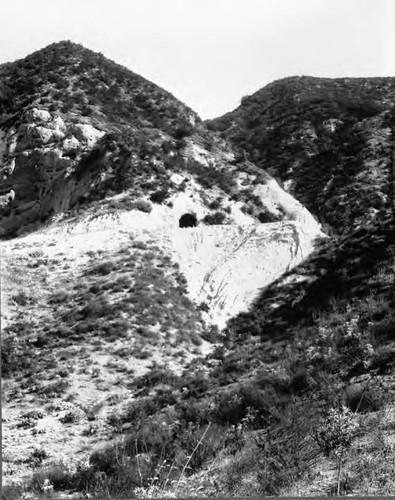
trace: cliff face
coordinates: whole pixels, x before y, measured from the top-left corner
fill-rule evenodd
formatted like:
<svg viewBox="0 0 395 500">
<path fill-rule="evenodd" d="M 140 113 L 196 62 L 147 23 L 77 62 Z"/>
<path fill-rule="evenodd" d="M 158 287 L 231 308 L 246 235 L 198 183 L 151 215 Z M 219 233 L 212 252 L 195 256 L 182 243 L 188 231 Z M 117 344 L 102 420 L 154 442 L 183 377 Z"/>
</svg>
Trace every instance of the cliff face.
<svg viewBox="0 0 395 500">
<path fill-rule="evenodd" d="M 14 234 L 32 223 L 41 223 L 54 214 L 68 209 L 87 188 L 91 179 L 87 174 L 77 182 L 75 175 L 75 167 L 83 155 L 91 151 L 98 139 L 104 135 L 104 131 L 98 129 L 91 125 L 88 120 L 73 121 L 68 117 L 62 117 L 56 113 L 51 113 L 45 109 L 31 108 L 20 115 L 19 123 L 6 128 L 3 124 L 0 174 L 3 180 L 1 188 L 1 223 L 0 232 L 1 236 Z"/>
</svg>

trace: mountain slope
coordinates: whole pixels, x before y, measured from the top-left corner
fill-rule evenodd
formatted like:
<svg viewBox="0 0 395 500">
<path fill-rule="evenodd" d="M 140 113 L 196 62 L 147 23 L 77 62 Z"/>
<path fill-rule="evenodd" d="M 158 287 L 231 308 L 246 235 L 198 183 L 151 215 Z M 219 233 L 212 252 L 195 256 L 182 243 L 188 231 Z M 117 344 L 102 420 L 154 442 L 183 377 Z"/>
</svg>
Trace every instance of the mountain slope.
<svg viewBox="0 0 395 500">
<path fill-rule="evenodd" d="M 185 230 L 176 229 L 173 234 L 168 232 L 166 238 L 176 261 L 180 264 L 180 270 L 186 278 L 190 293 L 198 303 L 203 303 L 207 309 L 207 315 L 218 327 L 224 328 L 227 321 L 237 313 L 247 311 L 264 286 L 301 262 L 313 251 L 315 238 L 317 234 L 315 226 L 285 222 L 243 226 L 214 226 L 210 228 L 199 227 L 187 230 L 189 234 L 185 235 Z"/>
<path fill-rule="evenodd" d="M 394 155 L 394 121 L 393 104 L 395 96 L 395 78 L 345 78 L 333 79 L 306 77 L 293 77 L 276 81 L 250 96 L 244 97 L 238 109 L 207 123 L 211 129 L 219 131 L 236 146 L 247 151 L 251 160 L 282 182 L 286 188 L 330 229 L 340 232 L 359 226 L 389 214 L 392 185 L 390 181 Z"/>
<path fill-rule="evenodd" d="M 235 152 L 228 142 L 206 129 L 195 113 L 162 89 L 95 53 L 69 42 L 60 42 L 0 69 L 0 82 L 5 91 L 1 96 L 0 137 L 0 171 L 2 178 L 0 205 L 0 234 L 8 241 L 2 241 L 2 293 L 4 402 L 6 479 L 9 484 L 39 467 L 44 471 L 68 462 L 71 454 L 85 466 L 89 456 L 129 435 L 129 424 L 114 431 L 111 425 L 132 401 L 141 399 L 140 380 L 166 365 L 176 378 L 204 359 L 220 339 L 218 329 L 235 313 L 246 310 L 263 285 L 271 282 L 311 253 L 317 238 L 323 236 L 318 223 L 305 207 L 280 187 L 275 179 Z M 33 477 L 33 488 L 42 489 L 42 481 Z M 239 268 L 249 269 L 248 280 Z M 69 434 L 68 446 L 60 445 Z M 68 485 L 62 481 L 56 487 L 62 489 Z"/>
<path fill-rule="evenodd" d="M 83 491 L 98 497 L 120 494 L 144 498 L 172 496 L 330 495 L 338 485 L 343 493 L 386 494 L 393 491 L 394 393 L 394 229 L 391 211 L 392 79 L 331 81 L 305 78 L 279 81 L 246 99 L 238 110 L 208 124 L 210 131 L 196 114 L 165 91 L 101 56 L 69 42 L 62 42 L 0 68 L 0 137 L 2 268 L 2 321 L 3 419 L 5 480 L 17 497 L 41 493 L 80 498 Z M 338 484 L 337 446 L 328 443 L 339 422 L 344 442 L 342 475 Z M 326 239 L 316 218 L 336 234 Z"/>
<path fill-rule="evenodd" d="M 173 135 L 182 134 L 184 130 L 190 130 L 198 116 L 166 92 L 141 77 L 95 53 L 69 42 L 60 42 L 35 53 L 20 61 L 0 66 L 0 76 L 5 85 L 12 89 L 1 102 L 2 154 L 3 193 L 4 197 L 2 217 L 3 234 L 8 234 L 27 223 L 45 220 L 51 215 L 75 205 L 81 194 L 85 192 L 98 172 L 107 150 L 92 150 L 99 138 L 110 132 L 121 134 L 127 131 L 134 137 L 138 154 L 141 141 L 141 134 L 151 135 L 150 141 L 146 136 L 143 142 L 145 146 L 159 139 L 159 146 L 163 140 L 157 127 Z"/>
<path fill-rule="evenodd" d="M 317 312 L 327 310 L 333 300 L 342 300 L 351 303 L 356 300 L 374 295 L 378 298 L 384 292 L 393 315 L 395 304 L 390 296 L 394 294 L 395 236 L 394 218 L 387 219 L 355 230 L 340 238 L 329 242 L 325 242 L 301 264 L 282 276 L 266 288 L 250 309 L 249 313 L 240 315 L 230 323 L 230 328 L 235 328 L 241 333 L 244 329 L 249 335 L 260 334 L 264 338 L 273 340 L 278 335 L 285 335 L 297 325 L 302 326 L 305 322 L 309 323 Z M 389 276 L 382 281 L 372 278 L 380 271 Z"/>
<path fill-rule="evenodd" d="M 234 152 L 228 143 L 206 129 L 195 113 L 168 93 L 143 78 L 97 54 L 70 42 L 60 42 L 35 53 L 22 60 L 0 66 L 0 79 L 10 90 L 0 101 L 0 154 L 2 182 L 0 193 L 0 234 L 4 236 L 19 234 L 27 228 L 37 227 L 52 216 L 72 209 L 82 209 L 91 203 L 112 195 L 124 193 L 123 208 L 130 208 L 137 199 L 164 204 L 173 192 L 184 192 L 187 183 L 193 179 L 205 189 L 203 217 L 225 209 L 229 211 L 229 199 L 234 200 L 237 213 L 241 209 L 255 220 L 264 222 L 311 217 L 304 208 L 280 189 L 274 179 Z M 225 211 L 215 216 L 223 221 L 229 217 Z M 223 196 L 228 203 L 222 204 L 216 199 Z"/>
</svg>

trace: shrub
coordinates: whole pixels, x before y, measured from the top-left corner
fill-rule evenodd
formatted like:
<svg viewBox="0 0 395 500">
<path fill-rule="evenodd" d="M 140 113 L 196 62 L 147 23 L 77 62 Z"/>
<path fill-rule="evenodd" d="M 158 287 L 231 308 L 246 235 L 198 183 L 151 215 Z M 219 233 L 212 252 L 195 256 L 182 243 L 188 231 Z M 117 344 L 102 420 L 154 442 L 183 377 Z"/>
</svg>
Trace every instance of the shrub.
<svg viewBox="0 0 395 500">
<path fill-rule="evenodd" d="M 134 248 L 142 250 L 147 250 L 147 248 L 148 248 L 146 243 L 142 241 L 138 240 L 134 240 L 131 245 L 132 248 Z"/>
<path fill-rule="evenodd" d="M 209 214 L 207 215 L 203 218 L 203 222 L 208 225 L 214 225 L 223 224 L 226 218 L 226 215 L 222 212 L 218 211 L 213 214 Z"/>
<path fill-rule="evenodd" d="M 30 368 L 33 362 L 30 356 L 28 356 L 28 352 L 26 342 L 17 339 L 16 335 L 10 335 L 2 339 L 1 348 L 1 368 L 2 376 L 6 378 L 16 373 L 24 370 Z M 3 333 L 4 336 L 5 331 Z"/>
<path fill-rule="evenodd" d="M 244 204 L 241 208 L 240 210 L 244 213 L 248 215 L 253 215 L 254 211 L 254 207 L 251 205 Z"/>
<path fill-rule="evenodd" d="M 263 211 L 261 210 L 258 215 L 258 219 L 260 223 L 266 223 L 277 222 L 279 219 L 279 217 L 273 214 L 268 211 Z"/>
<path fill-rule="evenodd" d="M 190 136 L 194 133 L 194 128 L 192 125 L 188 124 L 184 124 L 176 129 L 173 135 L 176 140 L 178 140 L 178 141 Z"/>
<path fill-rule="evenodd" d="M 49 491 L 50 487 L 57 490 L 75 487 L 73 475 L 63 463 L 60 464 L 43 467 L 33 474 L 32 483 L 33 489 L 40 492 Z"/>
<path fill-rule="evenodd" d="M 133 208 L 143 212 L 146 213 L 150 213 L 152 210 L 152 205 L 148 201 L 141 199 L 137 200 L 133 203 Z"/>
<path fill-rule="evenodd" d="M 208 205 L 210 209 L 215 210 L 219 209 L 221 207 L 221 203 L 220 199 L 215 199 Z"/>
<path fill-rule="evenodd" d="M 211 343 L 215 343 L 219 341 L 220 337 L 219 330 L 217 326 L 215 325 L 211 325 L 205 329 L 201 335 L 201 338 L 206 341 Z"/>
<path fill-rule="evenodd" d="M 351 444 L 358 432 L 359 425 L 355 414 L 350 411 L 346 406 L 339 408 L 330 408 L 326 415 L 322 419 L 319 426 L 315 431 L 315 440 L 325 455 L 334 457 L 337 461 L 338 472 L 337 477 L 337 495 L 340 496 L 341 474 L 344 454 Z"/>
<path fill-rule="evenodd" d="M 28 296 L 24 291 L 21 291 L 16 294 L 12 296 L 13 301 L 17 303 L 18 305 L 23 306 L 27 305 L 29 301 L 29 297 Z"/>
<path fill-rule="evenodd" d="M 30 411 L 24 412 L 20 417 L 20 421 L 15 425 L 19 428 L 27 429 L 35 426 L 36 421 L 43 417 L 45 415 L 41 412 L 36 410 L 32 410 Z"/>
<path fill-rule="evenodd" d="M 375 324 L 371 326 L 371 331 L 375 339 L 381 342 L 395 342 L 395 318 L 385 318 Z"/>
<path fill-rule="evenodd" d="M 295 399 L 292 403 L 283 408 L 274 406 L 270 409 L 271 415 L 270 425 L 258 431 L 256 438 L 257 452 L 256 457 L 260 470 L 258 476 L 261 488 L 261 494 L 270 495 L 279 495 L 282 489 L 290 485 L 302 477 L 315 463 L 320 454 L 317 444 L 311 437 L 312 428 L 316 417 L 316 408 L 300 399 Z"/>
<path fill-rule="evenodd" d="M 68 381 L 64 379 L 63 379 L 56 381 L 49 384 L 40 388 L 38 391 L 39 393 L 47 396 L 48 397 L 55 397 L 60 395 L 65 392 L 69 385 Z"/>
<path fill-rule="evenodd" d="M 133 348 L 133 356 L 137 358 L 138 359 L 148 359 L 152 354 L 148 349 L 141 346 L 137 346 Z"/>
<path fill-rule="evenodd" d="M 148 372 L 135 380 L 135 386 L 140 389 L 144 388 L 148 389 L 154 387 L 159 384 L 172 384 L 179 379 L 171 370 L 165 367 L 155 366 Z"/>
<path fill-rule="evenodd" d="M 111 261 L 107 261 L 99 264 L 93 267 L 89 272 L 89 274 L 107 275 L 114 271 L 116 269 L 116 265 L 115 263 Z"/>
<path fill-rule="evenodd" d="M 150 195 L 150 200 L 154 203 L 161 204 L 168 196 L 169 195 L 168 190 L 162 190 L 164 189 L 156 191 Z"/>
<path fill-rule="evenodd" d="M 349 447 L 356 434 L 358 427 L 356 416 L 346 407 L 344 406 L 340 408 L 330 408 L 325 416 L 322 418 L 319 426 L 315 433 L 315 438 L 320 447 L 325 455 L 329 455 L 333 452 Z"/>
<path fill-rule="evenodd" d="M 197 309 L 203 312 L 209 312 L 210 309 L 208 304 L 206 302 L 202 301 L 198 306 Z"/>
<path fill-rule="evenodd" d="M 360 384 L 348 387 L 345 395 L 347 407 L 352 411 L 361 413 L 374 412 L 379 410 L 386 404 L 388 397 L 383 388 L 374 383 L 367 385 L 362 385 Z"/>
<path fill-rule="evenodd" d="M 67 292 L 63 291 L 58 291 L 51 295 L 47 302 L 50 304 L 59 304 L 63 303 L 68 299 L 69 295 Z"/>
<path fill-rule="evenodd" d="M 30 461 L 34 467 L 36 467 L 41 466 L 42 462 L 46 459 L 48 458 L 48 456 L 47 452 L 43 449 L 41 449 L 35 448 L 31 454 L 30 457 Z"/>
<path fill-rule="evenodd" d="M 73 408 L 64 412 L 63 414 L 59 416 L 59 421 L 64 424 L 74 423 L 78 423 L 79 422 L 83 419 L 84 415 L 84 413 L 81 409 L 77 408 Z"/>
</svg>

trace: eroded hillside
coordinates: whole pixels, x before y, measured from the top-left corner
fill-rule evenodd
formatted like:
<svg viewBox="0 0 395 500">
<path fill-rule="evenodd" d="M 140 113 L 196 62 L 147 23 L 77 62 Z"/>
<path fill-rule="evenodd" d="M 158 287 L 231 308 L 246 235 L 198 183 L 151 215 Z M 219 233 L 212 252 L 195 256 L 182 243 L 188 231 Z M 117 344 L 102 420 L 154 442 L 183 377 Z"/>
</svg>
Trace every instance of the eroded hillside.
<svg viewBox="0 0 395 500">
<path fill-rule="evenodd" d="M 18 61 L 0 67 L 0 139 L 2 274 L 3 471 L 9 494 L 27 498 L 132 495 L 136 497 L 291 495 L 390 494 L 394 487 L 394 285 L 395 261 L 391 170 L 393 150 L 392 79 L 331 80 L 296 78 L 276 82 L 244 100 L 239 109 L 205 125 L 195 113 L 164 90 L 100 55 L 69 42 L 60 42 Z M 335 235 L 327 239 L 317 218 Z M 341 440 L 341 474 L 338 461 Z"/>
<path fill-rule="evenodd" d="M 261 289 L 305 259 L 313 251 L 315 239 L 319 236 L 316 225 L 312 227 L 295 222 L 243 225 L 201 227 L 185 230 L 177 229 L 166 234 L 165 239 L 169 244 L 175 259 L 180 265 L 180 269 L 186 278 L 191 296 L 199 303 L 203 303 L 207 310 L 208 318 L 220 328 L 224 328 L 227 320 L 239 313 L 247 311 L 252 303 L 258 296 Z"/>
</svg>

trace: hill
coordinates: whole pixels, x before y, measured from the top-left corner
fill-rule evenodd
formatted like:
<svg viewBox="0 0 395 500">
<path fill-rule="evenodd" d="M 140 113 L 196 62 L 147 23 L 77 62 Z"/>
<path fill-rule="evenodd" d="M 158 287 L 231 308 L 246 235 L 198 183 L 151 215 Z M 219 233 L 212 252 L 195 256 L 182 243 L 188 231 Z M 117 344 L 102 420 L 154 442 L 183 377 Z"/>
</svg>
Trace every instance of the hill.
<svg viewBox="0 0 395 500">
<path fill-rule="evenodd" d="M 235 110 L 207 123 L 210 129 L 218 131 L 238 148 L 247 151 L 251 160 L 283 183 L 287 191 L 291 193 L 324 223 L 326 229 L 337 233 L 346 231 L 387 215 L 391 205 L 394 149 L 394 118 L 393 105 L 395 93 L 395 78 L 343 78 L 335 79 L 304 77 L 292 77 L 273 82 L 252 95 L 244 97 L 240 106 Z"/>
<path fill-rule="evenodd" d="M 304 208 L 280 189 L 271 177 L 234 152 L 231 146 L 204 127 L 195 113 L 171 95 L 150 82 L 100 55 L 70 42 L 60 42 L 34 53 L 26 58 L 0 67 L 2 85 L 9 89 L 1 99 L 0 144 L 1 173 L 3 182 L 0 193 L 1 235 L 6 236 L 19 234 L 29 228 L 34 228 L 60 212 L 81 208 L 110 196 L 122 194 L 122 200 L 112 202 L 113 207 L 132 208 L 137 200 L 165 204 L 173 193 L 183 193 L 189 181 L 194 180 L 205 190 L 202 217 L 209 215 L 208 221 L 227 219 L 230 199 L 235 202 L 236 213 L 241 210 L 261 222 L 299 218 L 295 212 L 305 211 L 304 217 L 309 216 Z M 225 196 L 224 204 L 217 199 Z"/>
<path fill-rule="evenodd" d="M 237 110 L 207 123 L 165 90 L 100 55 L 70 42 L 58 42 L 19 61 L 0 66 L 0 172 L 2 176 L 0 212 L 2 291 L 3 460 L 7 499 L 25 497 L 79 498 L 124 495 L 140 497 L 364 494 L 390 494 L 393 490 L 395 318 L 395 233 L 392 209 L 393 79 L 340 79 L 290 78 L 274 83 L 245 99 Z"/>
</svg>

